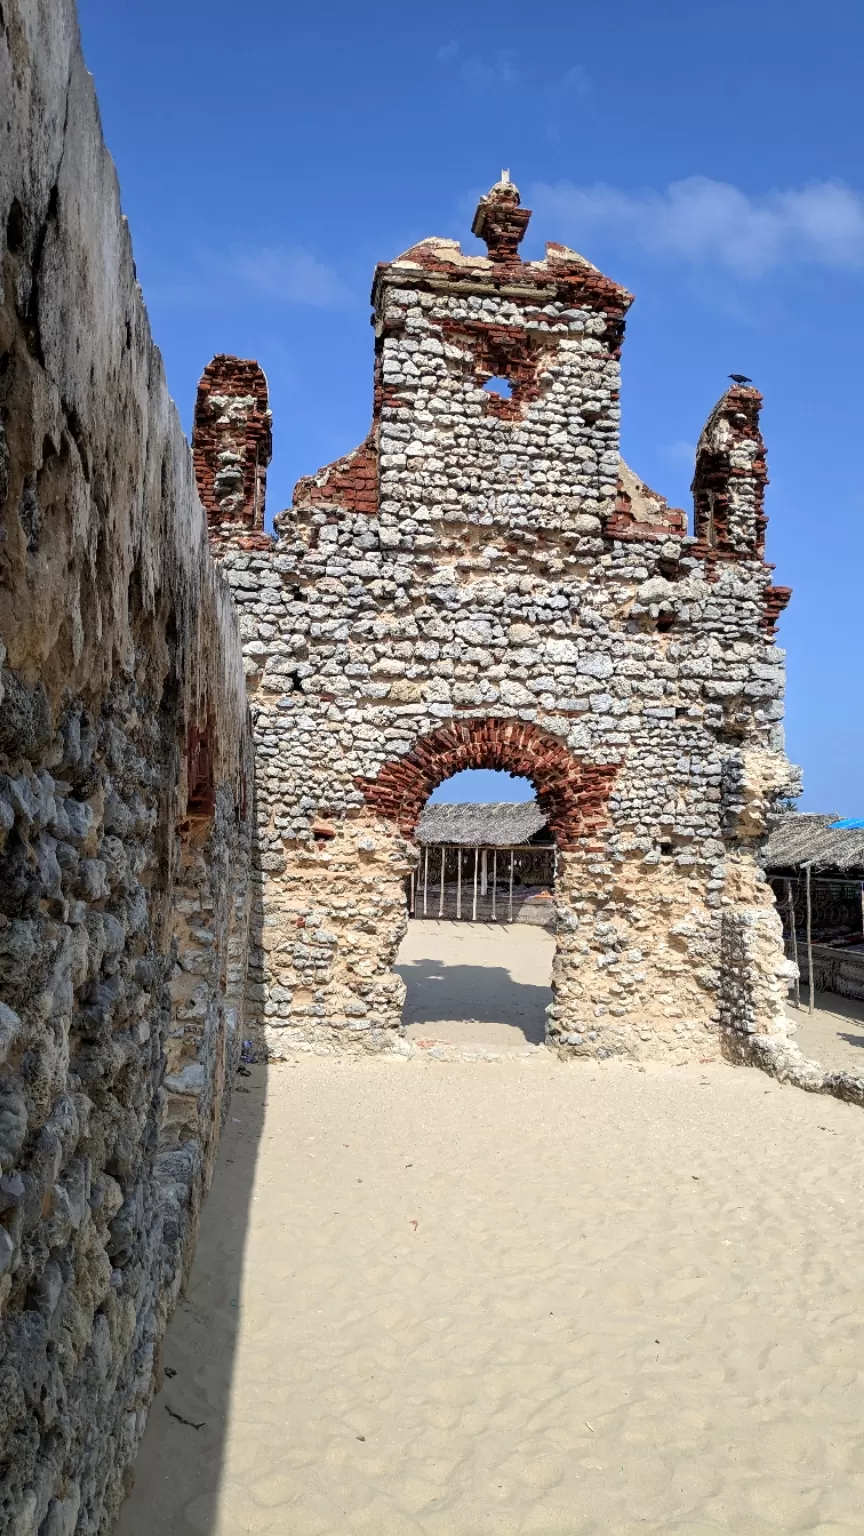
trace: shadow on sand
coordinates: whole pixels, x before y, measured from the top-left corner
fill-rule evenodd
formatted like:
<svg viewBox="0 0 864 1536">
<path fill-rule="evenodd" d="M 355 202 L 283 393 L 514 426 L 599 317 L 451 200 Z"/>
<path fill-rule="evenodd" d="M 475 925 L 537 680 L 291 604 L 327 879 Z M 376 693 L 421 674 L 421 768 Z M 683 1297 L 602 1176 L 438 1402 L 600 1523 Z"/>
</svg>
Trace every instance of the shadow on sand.
<svg viewBox="0 0 864 1536">
<path fill-rule="evenodd" d="M 134 1472 L 134 1485 L 120 1512 L 112 1536 L 209 1536 L 218 1529 L 219 1498 L 223 1480 L 237 1342 L 244 1287 L 254 1283 L 254 1275 L 244 1274 L 244 1258 L 267 1095 L 268 1070 L 254 1026 L 245 1026 L 261 1059 L 257 1065 L 242 1067 L 225 1089 L 229 1101 L 209 1193 L 203 1202 L 198 1240 L 192 1266 L 167 1329 L 162 1352 L 163 1379 L 153 1401 Z M 253 952 L 260 942 L 260 909 L 254 892 L 249 941 Z"/>
<path fill-rule="evenodd" d="M 164 1381 L 154 1400 L 136 1468 L 134 1486 L 121 1511 L 113 1536 L 213 1536 L 219 1528 L 220 1495 L 224 1480 L 232 1475 L 226 1460 L 239 1325 L 244 1305 L 244 1288 L 255 1284 L 255 1275 L 243 1270 L 258 1155 L 264 1131 L 268 1070 L 261 1063 L 235 1078 L 211 1187 L 202 1209 L 199 1239 L 192 1270 L 169 1326 L 163 1350 Z M 456 1023 L 510 1026 L 534 1046 L 544 1042 L 545 1010 L 551 999 L 551 987 L 515 981 L 505 966 L 458 964 L 424 958 L 396 966 L 408 989 L 404 1021 L 413 1025 Z"/>
<path fill-rule="evenodd" d="M 827 1070 L 847 1070 L 859 1076 L 864 1068 L 862 1053 L 864 1045 L 864 1001 L 818 990 L 815 995 L 815 1012 L 810 1014 L 807 984 L 801 986 L 801 1009 L 796 1008 L 790 1001 L 786 1008 L 787 1017 L 795 1028 L 794 1040 L 805 1056 L 819 1061 Z"/>
<path fill-rule="evenodd" d="M 848 997 L 835 993 L 823 991 L 817 988 L 814 999 L 816 1012 L 832 1015 L 839 1019 L 845 1019 L 854 1024 L 864 1024 L 864 1000 Z M 802 1010 L 800 1012 L 790 1005 L 792 1018 L 799 1019 L 805 1014 L 809 1006 L 809 989 L 805 981 L 801 983 Z M 849 1038 L 852 1043 L 859 1043 L 860 1037 L 843 1037 Z"/>
<path fill-rule="evenodd" d="M 411 963 L 396 964 L 395 969 L 406 983 L 407 991 L 403 1022 L 406 1026 L 456 1022 L 505 1025 L 519 1029 L 528 1043 L 542 1044 L 545 1037 L 545 1011 L 552 999 L 551 987 L 514 981 L 506 967 L 453 964 L 428 959 L 422 959 Z"/>
<path fill-rule="evenodd" d="M 258 1064 L 235 1082 L 209 1195 L 203 1207 L 198 1245 L 191 1273 L 168 1328 L 163 1353 L 165 1381 L 152 1403 L 148 1425 L 136 1465 L 134 1489 L 122 1508 L 114 1536 L 208 1536 L 216 1530 L 243 1286 L 250 1282 L 243 1272 L 245 1240 L 265 1105 L 267 1068 Z"/>
</svg>

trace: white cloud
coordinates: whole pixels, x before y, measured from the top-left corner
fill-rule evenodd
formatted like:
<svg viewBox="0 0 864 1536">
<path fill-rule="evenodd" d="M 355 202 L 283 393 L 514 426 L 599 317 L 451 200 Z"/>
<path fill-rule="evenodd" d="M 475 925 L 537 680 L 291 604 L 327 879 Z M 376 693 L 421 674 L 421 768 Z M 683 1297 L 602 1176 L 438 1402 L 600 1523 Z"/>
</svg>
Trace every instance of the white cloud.
<svg viewBox="0 0 864 1536">
<path fill-rule="evenodd" d="M 274 246 L 238 252 L 230 261 L 232 271 L 248 285 L 283 301 L 323 308 L 341 307 L 351 297 L 335 268 L 319 261 L 308 249 L 297 246 Z"/>
<path fill-rule="evenodd" d="M 458 43 L 450 42 L 437 50 L 436 57 L 441 64 L 448 66 L 466 88 L 477 94 L 483 94 L 515 84 L 519 79 L 515 53 L 511 50 L 499 50 L 489 58 L 463 54 Z"/>
<path fill-rule="evenodd" d="M 665 446 L 662 450 L 665 457 L 672 462 L 694 466 L 696 456 L 696 444 L 679 438 Z"/>
<path fill-rule="evenodd" d="M 590 75 L 583 65 L 575 64 L 568 68 L 562 75 L 545 86 L 539 98 L 547 136 L 553 141 L 560 141 L 567 132 L 572 132 L 575 117 L 593 97 L 593 85 Z"/>
<path fill-rule="evenodd" d="M 568 68 L 561 77 L 546 88 L 545 95 L 547 105 L 556 109 L 565 110 L 580 102 L 588 100 L 593 95 L 593 86 L 590 75 L 583 65 L 577 64 Z"/>
<path fill-rule="evenodd" d="M 531 202 L 537 211 L 565 226 L 564 232 L 577 243 L 589 241 L 594 232 L 620 238 L 652 254 L 701 263 L 714 263 L 747 277 L 759 277 L 780 266 L 805 262 L 836 268 L 864 268 L 864 195 L 838 181 L 815 182 L 803 187 L 751 196 L 730 184 L 698 176 L 672 183 L 663 193 L 651 190 L 633 193 L 603 184 L 581 187 L 568 181 L 532 187 Z"/>
</svg>

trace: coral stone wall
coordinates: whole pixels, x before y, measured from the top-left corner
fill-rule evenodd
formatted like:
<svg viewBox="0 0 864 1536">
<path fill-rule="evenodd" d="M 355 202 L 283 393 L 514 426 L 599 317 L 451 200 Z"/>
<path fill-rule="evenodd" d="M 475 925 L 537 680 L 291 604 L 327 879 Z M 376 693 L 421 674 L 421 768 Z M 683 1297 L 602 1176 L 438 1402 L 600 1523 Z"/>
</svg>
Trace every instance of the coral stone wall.
<svg viewBox="0 0 864 1536">
<path fill-rule="evenodd" d="M 417 855 L 409 833 L 430 788 L 466 764 L 528 772 L 554 821 L 561 853 L 556 891 L 558 934 L 548 1035 L 562 1050 L 593 1056 L 711 1057 L 722 1049 L 724 1032 L 784 1037 L 781 928 L 755 854 L 790 774 L 782 739 L 783 658 L 770 634 L 782 596 L 763 560 L 765 467 L 756 390 L 729 389 L 705 427 L 696 470 L 697 529 L 621 462 L 619 452 L 620 352 L 630 295 L 572 250 L 550 243 L 543 261 L 521 262 L 517 249 L 529 216 L 506 177 L 482 202 L 473 228 L 488 242 L 489 256 L 464 255 L 454 240 L 428 239 L 376 272 L 373 295 L 376 348 L 372 432 L 359 450 L 301 482 L 270 546 L 252 550 L 228 536 L 215 544 L 238 605 L 255 732 L 262 947 L 252 960 L 250 1000 L 271 1051 L 398 1048 L 403 988 L 391 967 L 406 923 L 404 877 Z"/>
<path fill-rule="evenodd" d="M 231 594 L 212 563 L 190 458 L 149 332 L 112 165 L 103 145 L 92 84 L 81 60 L 74 9 L 66 0 L 4 0 L 0 29 L 0 447 L 0 1163 L 0 1532 L 24 1536 L 105 1532 L 128 1481 L 154 1385 L 162 1334 L 194 1242 L 198 1206 L 209 1179 L 225 1097 L 243 1033 L 250 823 L 242 814 L 252 770 L 242 660 Z"/>
</svg>

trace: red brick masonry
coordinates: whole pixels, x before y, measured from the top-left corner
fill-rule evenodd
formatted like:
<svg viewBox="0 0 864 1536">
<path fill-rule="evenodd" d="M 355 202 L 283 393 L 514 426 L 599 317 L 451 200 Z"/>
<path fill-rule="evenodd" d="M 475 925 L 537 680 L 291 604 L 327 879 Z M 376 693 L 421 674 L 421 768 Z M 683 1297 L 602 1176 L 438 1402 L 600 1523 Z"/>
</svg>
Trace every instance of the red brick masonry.
<svg viewBox="0 0 864 1536">
<path fill-rule="evenodd" d="M 343 507 L 348 511 L 375 516 L 378 510 L 378 477 L 377 454 L 374 442 L 371 437 L 351 453 L 326 466 L 315 475 L 300 478 L 294 492 L 294 507 L 301 508 L 324 506 Z"/>
<path fill-rule="evenodd" d="M 268 386 L 263 371 L 256 361 L 219 354 L 207 365 L 199 383 L 195 409 L 192 441 L 193 461 L 199 494 L 212 530 L 227 521 L 256 533 L 264 528 L 266 470 L 272 455 L 271 416 L 268 406 Z M 213 405 L 213 399 L 227 398 L 252 402 L 227 420 L 223 407 Z M 230 482 L 220 486 L 220 478 L 225 481 L 227 464 L 222 456 L 227 452 L 236 462 L 236 471 Z"/>
<path fill-rule="evenodd" d="M 752 487 L 753 503 L 750 542 L 754 554 L 763 557 L 767 519 L 764 513 L 764 496 L 768 480 L 764 446 L 759 423 L 763 396 L 753 387 L 733 386 L 723 396 L 710 416 L 698 445 L 693 485 L 694 503 L 694 532 L 699 543 L 696 552 L 710 560 L 737 560 L 743 551 L 730 536 L 727 521 L 731 488 L 735 481 L 746 482 Z M 758 450 L 746 467 L 731 463 L 735 445 L 744 440 L 753 442 Z M 714 428 L 722 419 L 728 424 L 729 431 L 723 448 L 713 447 Z"/>
<path fill-rule="evenodd" d="M 420 739 L 405 757 L 385 764 L 375 781 L 357 780 L 369 806 L 381 816 L 396 823 L 405 835 L 412 835 L 424 805 L 435 786 L 462 769 L 496 769 L 530 778 L 536 789 L 538 802 L 561 849 L 569 849 L 607 824 L 608 799 L 619 768 L 615 765 L 591 765 L 575 759 L 557 737 L 521 721 L 469 719 L 450 724 Z"/>
<path fill-rule="evenodd" d="M 496 325 L 467 320 L 459 321 L 445 319 L 441 323 L 441 333 L 444 339 L 464 346 L 472 364 L 476 382 L 481 386 L 494 376 L 505 376 L 512 386 L 512 397 L 506 398 L 489 393 L 486 403 L 487 412 L 506 420 L 519 420 L 524 414 L 524 405 L 540 397 L 542 391 L 538 374 L 545 361 L 558 350 L 558 339 L 525 332 L 524 327 Z"/>
</svg>

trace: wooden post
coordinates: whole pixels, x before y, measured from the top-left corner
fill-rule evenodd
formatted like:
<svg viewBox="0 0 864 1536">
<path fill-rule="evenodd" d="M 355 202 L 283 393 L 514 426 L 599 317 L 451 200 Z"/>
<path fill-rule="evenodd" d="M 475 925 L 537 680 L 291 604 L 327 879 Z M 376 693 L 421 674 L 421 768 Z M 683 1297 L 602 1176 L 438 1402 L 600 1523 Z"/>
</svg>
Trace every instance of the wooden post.
<svg viewBox="0 0 864 1536">
<path fill-rule="evenodd" d="M 427 915 L 428 878 L 429 868 L 429 848 L 427 844 L 425 851 L 424 875 L 423 890 L 423 913 L 424 919 Z"/>
<path fill-rule="evenodd" d="M 510 855 L 509 890 L 509 916 L 508 920 L 512 923 L 513 919 L 513 895 L 514 873 L 514 852 L 511 848 Z"/>
<path fill-rule="evenodd" d="M 477 918 L 478 877 L 479 853 L 479 849 L 475 846 L 474 853 L 473 896 L 472 921 L 476 922 Z"/>
<path fill-rule="evenodd" d="M 492 920 L 497 921 L 496 910 L 497 886 L 497 848 L 493 853 L 493 871 L 492 894 Z M 861 890 L 864 891 L 864 886 Z M 864 895 L 861 899 L 864 900 Z"/>
<path fill-rule="evenodd" d="M 794 982 L 794 995 L 796 1009 L 800 1009 L 800 973 L 798 968 L 799 962 L 797 940 L 795 907 L 792 883 L 791 879 L 787 879 L 786 884 L 793 961 L 796 967 L 796 974 Z"/>
<path fill-rule="evenodd" d="M 413 918 L 415 914 L 415 875 L 412 870 L 410 877 L 410 891 L 409 914 Z"/>
<path fill-rule="evenodd" d="M 461 919 L 461 897 L 462 875 L 462 851 L 461 847 L 457 847 L 456 853 L 457 859 L 457 886 L 456 909 L 456 915 L 457 919 Z"/>
<path fill-rule="evenodd" d="M 488 893 L 488 851 L 485 847 L 482 851 L 481 876 L 481 886 L 480 893 L 484 898 Z"/>
<path fill-rule="evenodd" d="M 446 853 L 446 849 L 442 844 L 441 853 L 440 895 L 439 902 L 439 918 L 443 917 L 444 909 L 445 879 Z"/>
<path fill-rule="evenodd" d="M 815 1011 L 815 1003 L 814 999 L 815 989 L 812 947 L 812 915 L 811 892 L 811 881 L 812 861 L 809 861 L 803 866 L 806 870 L 806 909 L 807 931 L 807 945 L 809 988 L 809 1014 L 813 1015 Z"/>
</svg>

